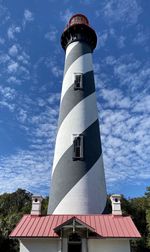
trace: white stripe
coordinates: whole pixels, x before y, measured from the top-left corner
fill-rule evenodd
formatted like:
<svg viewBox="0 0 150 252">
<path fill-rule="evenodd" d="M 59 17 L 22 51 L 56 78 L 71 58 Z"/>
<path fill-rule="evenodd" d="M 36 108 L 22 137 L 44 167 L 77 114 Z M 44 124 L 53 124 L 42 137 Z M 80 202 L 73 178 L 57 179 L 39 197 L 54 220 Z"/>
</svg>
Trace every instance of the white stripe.
<svg viewBox="0 0 150 252">
<path fill-rule="evenodd" d="M 73 141 L 72 135 L 75 134 L 81 134 L 86 129 L 94 122 L 95 122 L 98 117 L 98 115 L 96 103 L 96 99 L 95 92 L 90 95 L 77 104 L 69 113 L 65 118 L 62 123 L 60 127 L 56 138 L 55 153 L 54 157 L 52 173 L 53 173 L 56 166 L 58 162 L 61 157 L 65 152 L 72 144 L 72 139 Z"/>
<path fill-rule="evenodd" d="M 101 156 L 91 169 L 80 180 L 65 196 L 56 208 L 53 213 L 54 214 L 98 214 L 102 213 L 105 207 L 106 203 L 106 192 L 105 177 L 104 172 L 102 154 Z"/>
<path fill-rule="evenodd" d="M 91 71 L 93 70 L 92 61 L 92 55 L 93 54 L 89 53 L 81 56 L 71 64 L 71 65 L 68 69 L 64 77 L 62 86 L 61 101 L 63 97 L 68 89 L 73 83 L 74 73 L 83 73 L 83 74 L 89 71 Z"/>
<path fill-rule="evenodd" d="M 71 42 L 73 43 L 69 44 L 66 50 L 66 59 L 68 55 L 73 48 L 75 46 L 80 43 L 78 42 L 80 41 L 75 41 L 77 42 Z"/>
</svg>

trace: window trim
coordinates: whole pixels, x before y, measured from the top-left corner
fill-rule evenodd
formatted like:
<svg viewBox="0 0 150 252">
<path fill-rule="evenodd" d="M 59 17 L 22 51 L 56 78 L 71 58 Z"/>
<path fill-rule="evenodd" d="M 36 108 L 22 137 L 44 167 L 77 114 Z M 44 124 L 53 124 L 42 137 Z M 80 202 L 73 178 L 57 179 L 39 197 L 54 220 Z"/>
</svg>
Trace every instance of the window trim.
<svg viewBox="0 0 150 252">
<path fill-rule="evenodd" d="M 74 73 L 74 90 L 83 90 L 83 74 L 81 73 Z M 80 77 L 80 81 L 76 81 L 78 80 L 76 79 L 79 75 Z"/>
<path fill-rule="evenodd" d="M 73 134 L 73 158 L 74 162 L 76 160 L 84 160 L 84 138 L 83 134 Z M 77 148 L 79 148 L 79 154 L 80 152 L 79 157 L 76 152 L 77 150 Z M 78 146 L 78 137 L 80 140 L 80 145 Z"/>
</svg>

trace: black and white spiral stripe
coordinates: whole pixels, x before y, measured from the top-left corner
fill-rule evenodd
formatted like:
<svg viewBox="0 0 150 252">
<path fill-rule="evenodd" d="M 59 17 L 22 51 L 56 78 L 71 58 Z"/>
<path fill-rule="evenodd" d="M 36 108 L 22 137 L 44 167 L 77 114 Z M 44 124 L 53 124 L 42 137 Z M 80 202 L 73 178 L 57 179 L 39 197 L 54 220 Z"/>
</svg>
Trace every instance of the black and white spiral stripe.
<svg viewBox="0 0 150 252">
<path fill-rule="evenodd" d="M 54 157 L 52 172 L 52 179 L 51 190 L 48 213 L 55 214 L 94 214 L 103 212 L 106 202 L 106 190 L 102 155 L 100 137 L 98 117 L 96 102 L 94 78 L 92 60 L 92 55 L 90 47 L 88 44 L 81 42 L 73 42 L 67 47 L 66 54 L 64 76 L 62 88 L 60 110 Z M 84 160 L 73 161 L 72 157 L 73 149 L 73 143 L 72 138 L 73 134 L 84 134 Z M 83 74 L 84 90 L 74 90 L 73 75 L 78 72 Z"/>
</svg>

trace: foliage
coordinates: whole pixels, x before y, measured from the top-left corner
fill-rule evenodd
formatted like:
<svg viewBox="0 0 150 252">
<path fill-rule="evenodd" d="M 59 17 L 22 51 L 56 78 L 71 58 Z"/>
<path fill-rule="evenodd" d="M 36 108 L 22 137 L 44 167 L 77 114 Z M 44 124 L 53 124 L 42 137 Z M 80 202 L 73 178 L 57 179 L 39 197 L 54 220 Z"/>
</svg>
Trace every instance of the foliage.
<svg viewBox="0 0 150 252">
<path fill-rule="evenodd" d="M 19 189 L 15 192 L 10 194 L 8 193 L 4 193 L 4 194 L 0 196 L 0 251 L 5 251 L 5 252 L 9 251 L 14 252 L 19 251 L 18 247 L 18 242 L 17 240 L 13 240 L 8 238 L 9 234 L 14 228 L 23 215 L 30 212 L 31 204 L 31 196 L 32 194 L 24 190 L 20 189 Z"/>
<path fill-rule="evenodd" d="M 150 187 L 147 187 L 147 192 L 145 193 L 147 200 L 146 214 L 146 218 L 147 230 L 147 234 L 146 238 L 147 244 L 147 246 L 150 250 Z"/>
<path fill-rule="evenodd" d="M 23 215 L 25 214 L 29 214 L 31 210 L 31 200 L 32 194 L 25 190 L 19 189 L 15 192 L 11 193 L 5 193 L 2 195 L 0 195 L 0 252 L 19 252 L 19 246 L 18 241 L 13 239 L 9 239 L 9 235 Z M 150 187 L 147 187 L 147 191 L 146 191 L 144 196 L 131 199 L 126 199 L 122 194 L 122 210 L 124 215 L 130 215 L 142 236 L 142 239 L 136 240 L 131 241 L 132 248 L 132 252 L 150 252 Z M 43 199 L 42 206 L 42 214 L 46 216 L 48 201 L 48 197 Z M 106 210 L 106 213 L 111 213 L 110 195 L 108 195 Z"/>
</svg>

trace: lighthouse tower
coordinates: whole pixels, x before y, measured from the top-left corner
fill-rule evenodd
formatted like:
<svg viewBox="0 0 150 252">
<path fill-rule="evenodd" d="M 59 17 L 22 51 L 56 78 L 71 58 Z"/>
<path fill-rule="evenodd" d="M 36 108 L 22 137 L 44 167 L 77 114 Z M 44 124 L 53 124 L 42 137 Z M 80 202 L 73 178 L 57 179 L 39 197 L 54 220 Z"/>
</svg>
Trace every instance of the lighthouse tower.
<svg viewBox="0 0 150 252">
<path fill-rule="evenodd" d="M 99 127 L 98 114 L 96 102 L 95 88 L 92 58 L 92 53 L 96 45 L 97 39 L 95 31 L 90 26 L 88 20 L 84 15 L 76 14 L 70 20 L 61 37 L 61 44 L 66 53 L 65 62 L 64 74 L 62 87 L 58 129 L 56 140 L 52 172 L 51 189 L 48 210 L 48 214 L 99 214 L 103 212 L 106 202 L 106 189 L 103 162 Z"/>
</svg>

